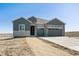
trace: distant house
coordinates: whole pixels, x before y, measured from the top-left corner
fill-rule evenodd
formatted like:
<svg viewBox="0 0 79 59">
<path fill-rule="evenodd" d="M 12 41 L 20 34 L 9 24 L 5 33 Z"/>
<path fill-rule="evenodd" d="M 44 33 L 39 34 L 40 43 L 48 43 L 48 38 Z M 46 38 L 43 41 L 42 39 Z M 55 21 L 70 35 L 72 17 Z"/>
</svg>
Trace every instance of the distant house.
<svg viewBox="0 0 79 59">
<path fill-rule="evenodd" d="M 39 18 L 37 18 L 33 16 L 31 17 L 27 19 L 26 19 L 22 17 L 13 21 L 13 35 L 14 37 L 18 37 L 21 36 L 19 37 L 24 36 L 64 36 L 65 32 L 65 23 L 64 23 L 56 18 L 53 19 L 49 21 Z"/>
</svg>

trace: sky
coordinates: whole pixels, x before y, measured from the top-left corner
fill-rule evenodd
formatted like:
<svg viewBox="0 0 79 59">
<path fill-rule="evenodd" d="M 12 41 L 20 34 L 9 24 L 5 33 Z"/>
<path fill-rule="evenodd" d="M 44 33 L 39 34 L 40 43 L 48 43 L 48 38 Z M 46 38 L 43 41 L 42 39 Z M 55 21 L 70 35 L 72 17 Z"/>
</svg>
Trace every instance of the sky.
<svg viewBox="0 0 79 59">
<path fill-rule="evenodd" d="M 69 3 L 46 3 L 48 4 L 44 3 L 45 4 L 39 3 L 40 4 L 36 3 L 24 3 L 26 4 L 22 3 L 24 4 L 20 3 L 0 3 L 0 33 L 12 33 L 13 31 L 13 26 L 12 21 L 21 17 L 27 18 L 33 16 L 45 19 L 50 21 L 51 20 L 54 18 L 57 18 L 65 23 L 65 29 L 66 33 L 68 31 L 79 31 L 79 4 L 75 3 L 76 4 L 71 3 L 67 4 Z"/>
</svg>

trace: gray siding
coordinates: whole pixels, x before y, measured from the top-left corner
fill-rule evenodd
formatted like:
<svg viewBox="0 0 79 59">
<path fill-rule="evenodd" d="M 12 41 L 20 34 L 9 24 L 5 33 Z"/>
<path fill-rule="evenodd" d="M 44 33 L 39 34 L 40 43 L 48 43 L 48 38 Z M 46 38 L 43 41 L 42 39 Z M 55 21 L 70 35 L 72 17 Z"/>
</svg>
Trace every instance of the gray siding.
<svg viewBox="0 0 79 59">
<path fill-rule="evenodd" d="M 37 36 L 44 36 L 44 28 L 39 28 L 41 29 L 37 29 Z"/>
<path fill-rule="evenodd" d="M 61 21 L 55 18 L 55 19 L 52 20 L 47 23 L 47 24 L 56 25 L 64 25 L 66 24 Z"/>
<path fill-rule="evenodd" d="M 63 37 L 65 34 L 65 25 L 63 25 L 62 34 Z"/>
<path fill-rule="evenodd" d="M 28 30 L 30 30 L 30 26 L 31 26 L 30 22 L 27 21 L 27 20 L 20 18 L 22 19 L 19 19 L 13 22 L 13 31 L 18 31 L 19 29 L 19 24 L 25 24 L 25 28 L 26 32 Z"/>
<path fill-rule="evenodd" d="M 13 21 L 13 31 L 14 31 L 14 36 L 17 36 L 18 35 L 18 36 L 30 36 L 30 32 L 32 32 L 30 31 L 31 28 L 30 28 L 33 25 L 34 26 L 35 25 L 36 27 L 35 27 L 35 36 L 64 36 L 65 33 L 65 24 L 62 22 L 60 20 L 56 19 L 49 21 L 48 23 L 46 22 L 44 24 L 42 23 L 43 21 L 41 22 L 37 20 L 36 20 L 36 18 L 32 17 L 26 20 L 26 19 L 23 18 L 20 18 L 14 21 Z M 25 32 L 19 32 L 19 24 L 25 24 Z M 55 25 L 55 26 L 48 26 L 48 25 Z M 37 26 L 39 24 L 39 26 Z M 41 24 L 43 25 L 41 26 Z M 58 27 L 57 25 L 59 25 Z M 63 26 L 61 26 L 62 24 Z M 40 19 L 41 20 L 41 19 Z M 36 24 L 37 24 L 37 25 Z M 60 27 L 60 28 L 59 27 Z"/>
</svg>

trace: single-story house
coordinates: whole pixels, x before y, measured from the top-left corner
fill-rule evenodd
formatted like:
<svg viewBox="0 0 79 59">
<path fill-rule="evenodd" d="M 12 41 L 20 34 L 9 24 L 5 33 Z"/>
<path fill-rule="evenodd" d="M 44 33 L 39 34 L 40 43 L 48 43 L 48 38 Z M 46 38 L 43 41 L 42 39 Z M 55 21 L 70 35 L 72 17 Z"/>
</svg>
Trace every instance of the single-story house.
<svg viewBox="0 0 79 59">
<path fill-rule="evenodd" d="M 58 19 L 56 18 L 55 18 L 51 20 L 50 21 L 39 18 L 33 16 L 31 17 L 27 19 L 26 19 L 22 17 L 20 17 L 20 18 L 13 21 L 13 36 L 15 37 L 28 36 L 64 36 L 65 32 L 65 23 L 64 23 Z"/>
</svg>

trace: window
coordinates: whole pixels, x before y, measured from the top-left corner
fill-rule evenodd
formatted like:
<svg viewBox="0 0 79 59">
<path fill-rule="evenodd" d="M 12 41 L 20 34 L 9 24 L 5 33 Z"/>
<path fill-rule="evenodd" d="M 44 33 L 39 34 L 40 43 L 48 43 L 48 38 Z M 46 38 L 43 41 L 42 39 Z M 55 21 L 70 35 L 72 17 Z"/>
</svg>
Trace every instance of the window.
<svg viewBox="0 0 79 59">
<path fill-rule="evenodd" d="M 25 24 L 19 24 L 19 31 L 25 31 Z"/>
</svg>

